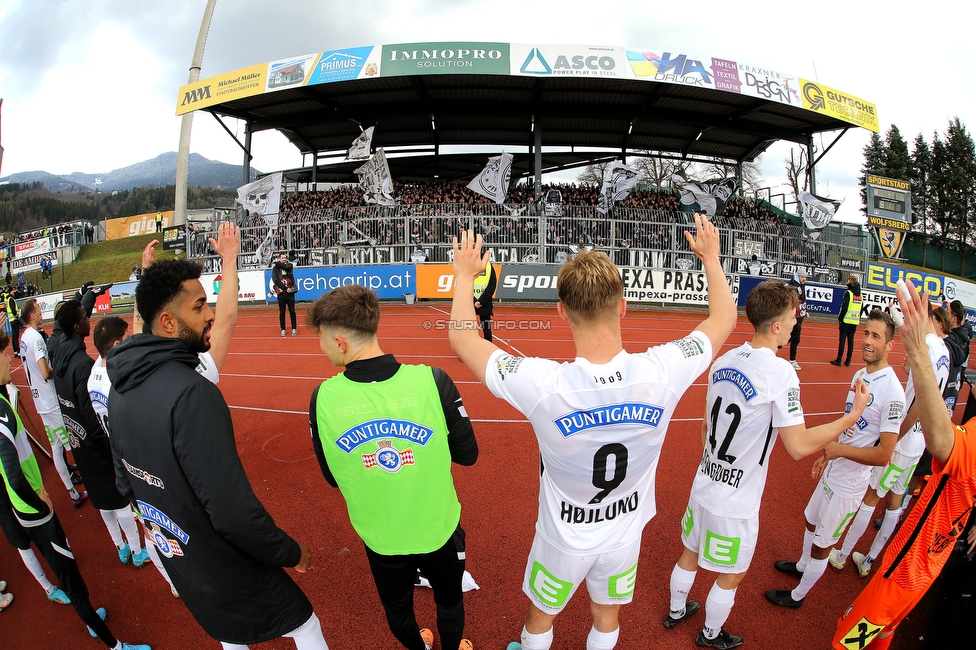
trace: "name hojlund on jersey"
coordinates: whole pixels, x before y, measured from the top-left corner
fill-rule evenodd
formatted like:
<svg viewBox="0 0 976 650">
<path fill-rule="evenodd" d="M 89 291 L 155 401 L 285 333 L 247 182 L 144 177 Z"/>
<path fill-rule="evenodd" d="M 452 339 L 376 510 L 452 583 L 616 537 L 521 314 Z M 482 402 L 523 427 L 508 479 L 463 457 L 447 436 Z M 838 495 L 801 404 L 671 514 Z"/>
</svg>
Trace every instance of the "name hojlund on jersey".
<svg viewBox="0 0 976 650">
<path fill-rule="evenodd" d="M 560 508 L 560 520 L 570 524 L 594 524 L 613 520 L 637 509 L 639 502 L 638 492 L 634 491 L 630 496 L 619 499 L 607 505 L 597 508 L 584 508 L 562 501 Z"/>
<path fill-rule="evenodd" d="M 708 477 L 715 482 L 723 483 L 727 484 L 733 488 L 737 488 L 745 470 L 731 468 L 723 463 L 712 461 L 710 452 L 706 449 L 699 466 L 699 472 Z"/>
</svg>

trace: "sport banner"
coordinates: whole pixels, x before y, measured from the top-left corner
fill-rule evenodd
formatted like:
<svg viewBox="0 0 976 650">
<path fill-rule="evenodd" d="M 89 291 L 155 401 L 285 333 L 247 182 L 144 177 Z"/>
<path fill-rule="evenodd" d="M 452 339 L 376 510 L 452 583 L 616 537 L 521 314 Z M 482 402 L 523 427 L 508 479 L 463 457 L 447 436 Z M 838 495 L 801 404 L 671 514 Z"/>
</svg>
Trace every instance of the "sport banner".
<svg viewBox="0 0 976 650">
<path fill-rule="evenodd" d="M 436 264 L 422 263 L 416 265 L 416 297 L 421 298 L 427 298 L 444 299 L 453 298 L 454 282 L 454 269 L 452 264 Z M 497 278 L 501 278 L 503 268 L 501 264 L 493 264 Z M 498 282 L 493 296 L 497 297 L 502 283 Z"/>
<path fill-rule="evenodd" d="M 976 284 L 953 278 L 946 277 L 943 290 L 946 298 L 951 301 L 956 300 L 960 300 L 968 309 L 976 309 Z"/>
<path fill-rule="evenodd" d="M 693 305 L 706 305 L 708 301 L 708 285 L 706 275 L 703 271 L 664 270 L 633 267 L 623 267 L 619 269 L 624 288 L 624 297 L 630 302 L 658 302 Z M 725 276 L 735 300 L 739 291 L 740 285 L 739 276 L 733 274 Z"/>
<path fill-rule="evenodd" d="M 868 289 L 862 289 L 861 321 L 865 322 L 869 313 L 877 307 L 890 315 L 896 312 L 901 316 L 901 310 L 896 297 L 894 293 L 876 291 Z"/>
<path fill-rule="evenodd" d="M 380 299 L 402 298 L 407 293 L 416 294 L 415 265 L 388 265 L 386 266 L 348 266 L 317 268 L 295 268 L 294 274 L 297 291 L 294 298 L 299 301 L 311 301 L 340 286 L 355 284 L 365 287 L 374 291 Z M 272 280 L 271 269 L 264 271 L 263 291 L 268 303 L 277 303 Z"/>
<path fill-rule="evenodd" d="M 800 82 L 804 108 L 829 115 L 835 118 L 870 130 L 876 133 L 880 133 L 876 105 L 822 84 L 800 78 Z"/>
<path fill-rule="evenodd" d="M 265 92 L 268 63 L 262 63 L 204 79 L 181 87 L 179 92 L 176 110 L 176 116 L 227 101 L 259 94 Z"/>
<path fill-rule="evenodd" d="M 831 285 L 811 283 L 807 281 L 806 288 L 807 308 L 808 314 L 826 314 L 835 315 L 839 314 L 846 288 Z M 742 276 L 739 279 L 739 287 L 737 303 L 740 307 L 744 306 L 750 292 L 760 283 L 770 278 Z"/>
</svg>

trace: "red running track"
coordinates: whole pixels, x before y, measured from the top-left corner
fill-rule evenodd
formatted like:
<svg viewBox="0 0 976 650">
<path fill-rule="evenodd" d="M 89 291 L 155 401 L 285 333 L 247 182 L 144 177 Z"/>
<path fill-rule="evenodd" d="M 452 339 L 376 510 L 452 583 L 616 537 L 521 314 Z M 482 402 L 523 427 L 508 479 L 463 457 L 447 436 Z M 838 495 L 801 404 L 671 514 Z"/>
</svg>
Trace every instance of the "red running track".
<svg viewBox="0 0 976 650">
<path fill-rule="evenodd" d="M 306 407 L 313 387 L 336 371 L 301 324 L 298 338 L 279 336 L 276 309 L 243 309 L 219 386 L 232 410 L 240 455 L 254 490 L 281 527 L 313 550 L 312 571 L 293 575 L 314 605 L 331 648 L 400 647 L 388 630 L 359 539 L 351 529 L 341 494 L 324 482 L 310 446 Z M 455 380 L 473 420 L 481 452 L 476 466 L 453 468 L 467 537 L 467 566 L 482 589 L 466 593 L 467 635 L 477 648 L 501 649 L 519 637 L 528 603 L 521 590 L 524 563 L 532 540 L 537 508 L 539 458 L 531 427 L 517 411 L 493 397 L 451 353 L 443 326 L 450 304 L 420 303 L 411 306 L 384 304 L 379 334 L 382 348 L 407 363 L 426 363 L 444 368 Z M 865 584 L 851 567 L 840 573 L 829 569 L 798 611 L 776 608 L 762 597 L 765 589 L 794 587 L 796 581 L 772 569 L 776 559 L 798 559 L 802 537 L 802 511 L 816 482 L 810 476 L 811 459 L 794 462 L 778 443 L 774 452 L 762 509 L 759 547 L 725 628 L 754 648 L 828 648 L 836 620 Z M 216 648 L 152 565 L 139 570 L 121 565 L 98 513 L 88 504 L 74 510 L 50 463 L 41 459 L 44 479 L 91 592 L 93 605 L 108 608 L 110 628 L 124 641 L 150 643 L 155 649 Z M 700 421 L 705 395 L 704 375 L 682 397 L 669 431 L 658 476 L 658 514 L 645 529 L 634 603 L 622 609 L 619 648 L 690 648 L 703 623 L 703 613 L 670 632 L 661 625 L 669 605 L 669 576 L 680 553 L 679 524 L 701 454 Z M 0 645 L 5 649 L 99 648 L 69 607 L 49 603 L 12 548 L 0 543 L 0 573 L 17 599 L 0 617 Z M 837 331 L 835 323 L 806 321 L 798 356 L 804 409 L 810 426 L 838 417 L 854 369 L 828 365 L 836 352 Z M 496 329 L 496 342 L 523 354 L 570 360 L 575 354 L 570 332 L 553 307 L 496 306 L 495 321 L 513 321 L 509 330 Z M 681 336 L 695 327 L 703 315 L 630 309 L 622 324 L 625 348 L 634 352 Z M 556 622 L 553 649 L 583 648 L 590 625 L 586 592 L 582 589 Z M 416 598 L 420 625 L 434 628 L 434 605 L 429 589 L 417 589 Z M 690 598 L 704 601 L 715 575 L 701 570 Z M 751 327 L 742 316 L 724 350 L 751 338 Z M 40 423 L 28 398 L 20 403 L 26 426 L 35 433 Z M 903 350 L 897 341 L 890 359 L 904 381 Z M 289 639 L 252 646 L 263 649 L 295 647 Z M 13 382 L 23 387 L 26 378 L 16 361 Z M 872 540 L 866 534 L 857 548 L 866 549 Z"/>
</svg>

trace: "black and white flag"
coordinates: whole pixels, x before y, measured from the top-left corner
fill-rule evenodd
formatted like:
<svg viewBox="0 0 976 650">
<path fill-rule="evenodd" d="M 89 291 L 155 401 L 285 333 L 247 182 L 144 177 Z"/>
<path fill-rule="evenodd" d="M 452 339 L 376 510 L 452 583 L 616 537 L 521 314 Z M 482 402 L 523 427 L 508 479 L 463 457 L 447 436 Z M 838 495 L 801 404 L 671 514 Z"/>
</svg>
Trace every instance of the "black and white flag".
<svg viewBox="0 0 976 650">
<path fill-rule="evenodd" d="M 373 203 L 384 206 L 391 206 L 395 205 L 392 180 L 384 150 L 380 148 L 366 163 L 354 171 L 360 178 L 359 184 L 365 193 L 364 197 L 367 203 Z"/>
<path fill-rule="evenodd" d="M 671 183 L 680 193 L 680 201 L 683 211 L 701 212 L 711 217 L 724 214 L 725 205 L 738 188 L 738 181 L 734 178 L 722 178 L 701 182 L 689 180 L 682 174 L 676 173 L 671 175 Z"/>
<path fill-rule="evenodd" d="M 604 179 L 596 210 L 604 214 L 608 213 L 613 204 L 626 198 L 638 182 L 641 171 L 628 167 L 622 162 L 616 160 L 607 167 L 604 175 Z"/>
<path fill-rule="evenodd" d="M 266 225 L 270 227 L 276 227 L 278 223 L 282 178 L 282 172 L 277 172 L 263 177 L 251 183 L 239 187 L 237 191 L 238 196 L 237 201 L 252 215 L 261 215 Z"/>
<path fill-rule="evenodd" d="M 369 158 L 372 138 L 375 127 L 369 127 L 360 134 L 353 142 L 347 153 L 347 160 L 365 159 Z"/>
<path fill-rule="evenodd" d="M 798 198 L 802 207 L 802 215 L 805 227 L 809 230 L 809 235 L 812 240 L 819 237 L 820 231 L 830 223 L 843 202 L 818 196 L 806 191 L 799 193 Z"/>
<path fill-rule="evenodd" d="M 511 154 L 504 153 L 499 156 L 489 158 L 488 163 L 482 172 L 467 185 L 469 189 L 494 201 L 498 204 L 502 204 L 506 198 L 510 181 L 513 158 Z"/>
</svg>

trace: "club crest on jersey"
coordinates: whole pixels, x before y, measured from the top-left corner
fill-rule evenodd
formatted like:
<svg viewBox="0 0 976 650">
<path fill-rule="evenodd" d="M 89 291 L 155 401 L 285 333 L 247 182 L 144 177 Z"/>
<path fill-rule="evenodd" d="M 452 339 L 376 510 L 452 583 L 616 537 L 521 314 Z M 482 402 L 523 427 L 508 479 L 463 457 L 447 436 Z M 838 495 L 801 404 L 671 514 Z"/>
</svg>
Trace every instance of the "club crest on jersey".
<svg viewBox="0 0 976 650">
<path fill-rule="evenodd" d="M 384 470 L 391 473 L 397 472 L 405 465 L 414 465 L 414 457 L 413 452 L 410 448 L 400 451 L 393 447 L 391 442 L 387 440 L 381 440 L 377 442 L 378 448 L 373 454 L 363 454 L 362 459 L 364 466 L 368 470 L 374 467 L 379 467 Z"/>
<path fill-rule="evenodd" d="M 132 475 L 139 479 L 144 481 L 151 486 L 161 489 L 165 489 L 164 486 L 163 481 L 157 477 L 141 469 L 135 467 L 130 464 L 124 459 L 121 460 L 126 470 Z"/>
<path fill-rule="evenodd" d="M 137 501 L 137 506 L 143 519 L 154 522 L 177 537 L 183 544 L 187 544 L 189 540 L 189 535 L 184 532 L 170 517 L 150 504 L 141 501 Z"/>
<path fill-rule="evenodd" d="M 653 405 L 638 403 L 622 403 L 585 410 L 574 411 L 553 420 L 554 424 L 563 436 L 567 437 L 592 428 L 615 425 L 642 425 L 656 428 L 660 422 L 665 409 Z"/>
<path fill-rule="evenodd" d="M 176 556 L 183 556 L 183 550 L 177 541 L 171 540 L 164 535 L 158 525 L 154 522 L 150 521 L 147 526 L 148 537 L 152 543 L 154 543 L 160 553 L 169 558 Z"/>
<path fill-rule="evenodd" d="M 347 454 L 351 453 L 356 447 L 379 438 L 392 438 L 404 440 L 425 446 L 434 434 L 433 430 L 426 426 L 405 420 L 383 419 L 367 421 L 349 429 L 338 437 L 335 441 L 336 445 Z"/>
<path fill-rule="evenodd" d="M 722 368 L 715 371 L 712 375 L 712 383 L 716 384 L 720 382 L 729 382 L 739 390 L 748 402 L 758 394 L 756 390 L 746 375 L 736 369 L 730 368 Z"/>
</svg>

